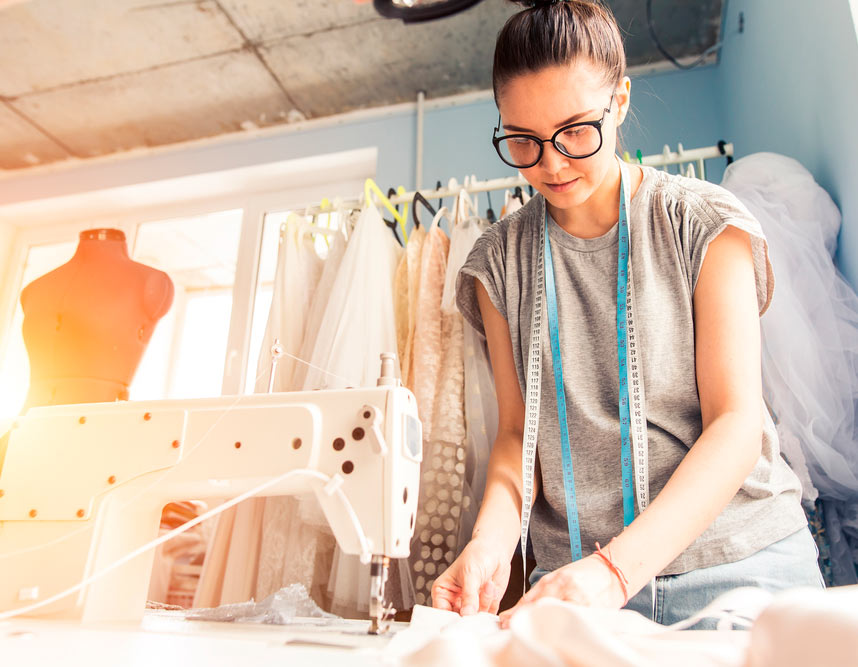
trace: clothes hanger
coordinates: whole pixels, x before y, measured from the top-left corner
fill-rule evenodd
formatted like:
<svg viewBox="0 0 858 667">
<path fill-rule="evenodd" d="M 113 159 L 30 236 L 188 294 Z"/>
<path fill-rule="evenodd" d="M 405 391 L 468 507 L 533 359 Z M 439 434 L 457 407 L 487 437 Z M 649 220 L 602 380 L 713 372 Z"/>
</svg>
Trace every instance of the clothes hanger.
<svg viewBox="0 0 858 667">
<path fill-rule="evenodd" d="M 367 205 L 373 204 L 373 194 L 376 196 L 378 203 L 390 212 L 399 224 L 405 242 L 407 242 L 406 221 L 407 223 L 407 203 L 402 214 L 393 206 L 388 197 L 385 196 L 373 179 L 368 178 L 365 182 L 364 198 Z M 405 191 L 404 187 L 400 186 L 403 195 Z"/>
<path fill-rule="evenodd" d="M 486 218 L 490 224 L 494 224 L 497 220 L 495 213 L 493 209 L 491 199 L 491 195 L 489 191 L 486 192 L 488 203 L 488 208 L 486 214 Z"/>
<path fill-rule="evenodd" d="M 412 214 L 414 222 L 414 228 L 417 229 L 420 225 L 417 212 L 418 208 L 417 204 L 421 203 L 434 217 L 437 213 L 437 211 L 425 197 L 418 191 L 416 191 L 412 203 Z"/>
<path fill-rule="evenodd" d="M 442 182 L 440 180 L 436 180 L 436 191 L 437 191 L 441 190 L 442 186 Z M 443 198 L 439 198 L 438 203 L 438 207 L 439 209 L 444 207 Z"/>
<path fill-rule="evenodd" d="M 385 218 L 382 218 L 385 224 L 392 232 L 398 244 L 402 247 L 404 247 L 404 244 L 400 238 L 397 232 L 397 224 L 396 220 L 389 220 Z M 387 196 L 390 200 L 396 193 L 396 190 L 393 188 L 388 188 Z M 396 209 L 399 211 L 399 207 L 397 205 Z"/>
<path fill-rule="evenodd" d="M 726 156 L 726 162 L 728 166 L 733 163 L 734 160 L 732 155 L 726 155 L 725 147 L 727 142 L 723 140 L 719 140 L 717 144 L 718 149 L 721 154 L 722 155 Z"/>
<path fill-rule="evenodd" d="M 445 207 L 441 207 L 436 214 L 433 219 L 428 232 L 430 232 L 434 229 L 439 226 L 439 221 L 443 218 L 447 219 L 448 223 L 452 223 L 449 216 L 449 210 Z"/>
<path fill-rule="evenodd" d="M 466 183 L 459 191 L 454 204 L 453 221 L 463 221 L 470 217 L 479 216 L 479 212 L 467 190 L 468 185 L 476 180 L 474 179 L 469 181 L 466 177 Z"/>
</svg>

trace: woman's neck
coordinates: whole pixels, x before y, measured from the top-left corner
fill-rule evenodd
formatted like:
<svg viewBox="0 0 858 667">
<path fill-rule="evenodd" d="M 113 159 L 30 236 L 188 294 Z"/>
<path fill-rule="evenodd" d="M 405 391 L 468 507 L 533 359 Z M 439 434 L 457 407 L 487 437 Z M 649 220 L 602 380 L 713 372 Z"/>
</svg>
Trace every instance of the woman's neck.
<svg viewBox="0 0 858 667">
<path fill-rule="evenodd" d="M 548 211 L 556 223 L 570 235 L 580 238 L 595 238 L 605 235 L 616 223 L 619 216 L 619 202 L 621 175 L 618 162 L 612 161 L 604 180 L 589 198 L 582 204 L 573 208 L 560 209 L 548 203 Z M 635 175 L 631 179 L 632 183 L 639 182 Z"/>
</svg>

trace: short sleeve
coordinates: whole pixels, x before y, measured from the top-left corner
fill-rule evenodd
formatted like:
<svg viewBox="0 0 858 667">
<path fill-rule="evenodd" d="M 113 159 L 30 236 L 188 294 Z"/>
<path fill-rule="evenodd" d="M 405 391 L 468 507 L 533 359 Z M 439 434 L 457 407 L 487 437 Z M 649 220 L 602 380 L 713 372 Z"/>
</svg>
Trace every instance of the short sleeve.
<svg viewBox="0 0 858 667">
<path fill-rule="evenodd" d="M 477 298 L 474 278 L 478 279 L 484 286 L 492 303 L 506 321 L 507 320 L 505 273 L 505 238 L 506 226 L 503 221 L 493 225 L 478 238 L 458 274 L 456 285 L 456 298 L 457 306 L 464 318 L 482 337 L 486 335 Z"/>
<path fill-rule="evenodd" d="M 763 315 L 770 305 L 774 288 L 774 275 L 768 252 L 768 246 L 761 225 L 745 206 L 730 192 L 720 186 L 708 184 L 707 191 L 699 194 L 695 193 L 690 197 L 696 228 L 692 236 L 691 261 L 692 289 L 696 289 L 697 281 L 710 243 L 729 225 L 748 233 L 751 241 L 757 299 L 759 314 Z"/>
</svg>

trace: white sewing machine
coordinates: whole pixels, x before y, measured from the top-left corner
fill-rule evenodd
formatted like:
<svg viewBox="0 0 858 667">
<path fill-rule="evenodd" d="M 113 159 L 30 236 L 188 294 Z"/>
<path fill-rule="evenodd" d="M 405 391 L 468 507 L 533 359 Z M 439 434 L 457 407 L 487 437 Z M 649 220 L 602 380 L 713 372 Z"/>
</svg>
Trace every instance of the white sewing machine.
<svg viewBox="0 0 858 667">
<path fill-rule="evenodd" d="M 162 509 L 167 502 L 194 499 L 234 497 L 266 484 L 260 495 L 287 495 L 314 491 L 342 551 L 371 561 L 370 632 L 385 629 L 387 612 L 382 601 L 389 559 L 408 556 L 417 505 L 422 436 L 415 397 L 392 376 L 392 364 L 383 364 L 378 388 L 233 396 L 208 399 L 125 402 L 34 408 L 13 424 L 0 480 L 0 614 L 47 600 L 108 568 L 113 569 L 72 593 L 28 613 L 35 616 L 93 621 L 138 620 L 143 616 L 154 551 L 150 549 L 118 566 L 114 564 L 157 537 Z"/>
</svg>

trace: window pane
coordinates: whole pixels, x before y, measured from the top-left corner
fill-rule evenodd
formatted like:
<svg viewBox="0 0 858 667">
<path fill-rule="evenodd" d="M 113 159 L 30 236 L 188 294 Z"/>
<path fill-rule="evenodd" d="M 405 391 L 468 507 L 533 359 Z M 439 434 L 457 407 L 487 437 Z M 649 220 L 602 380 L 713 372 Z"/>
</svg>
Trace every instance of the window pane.
<svg viewBox="0 0 858 667">
<path fill-rule="evenodd" d="M 144 223 L 139 226 L 132 256 L 137 261 L 165 271 L 173 280 L 175 291 L 174 303 L 167 315 L 158 324 L 130 389 L 130 397 L 134 400 L 158 398 L 188 398 L 220 395 L 232 306 L 232 298 L 242 217 L 242 210 L 232 210 L 190 218 Z"/>
</svg>

